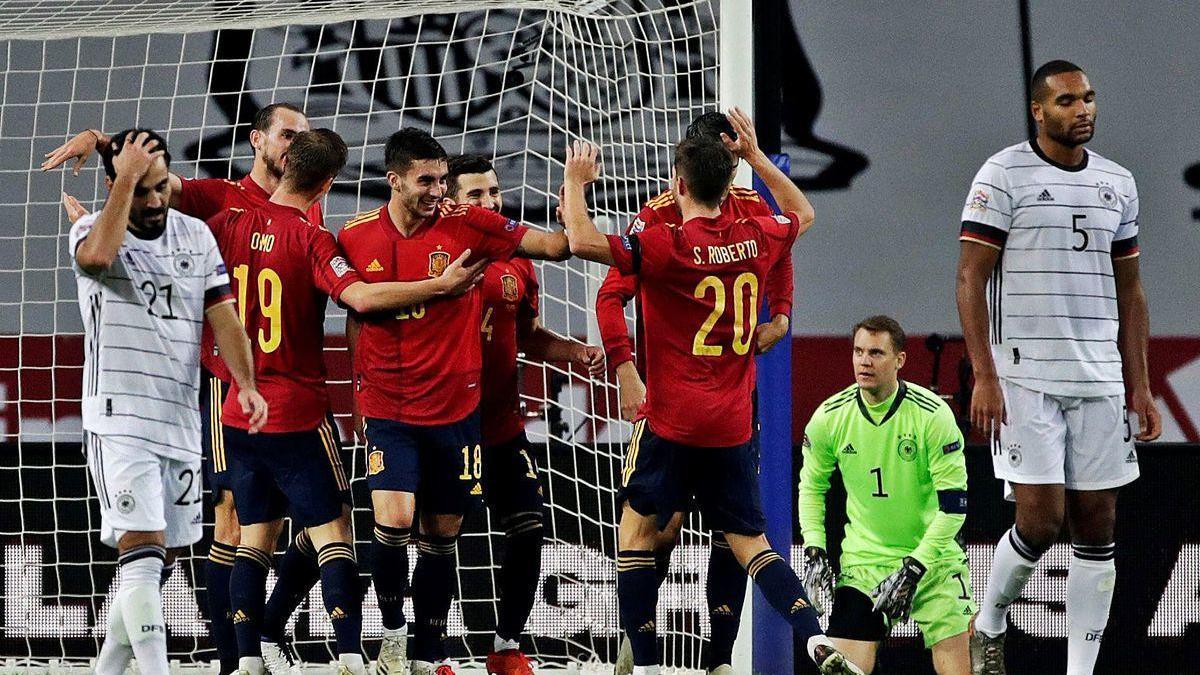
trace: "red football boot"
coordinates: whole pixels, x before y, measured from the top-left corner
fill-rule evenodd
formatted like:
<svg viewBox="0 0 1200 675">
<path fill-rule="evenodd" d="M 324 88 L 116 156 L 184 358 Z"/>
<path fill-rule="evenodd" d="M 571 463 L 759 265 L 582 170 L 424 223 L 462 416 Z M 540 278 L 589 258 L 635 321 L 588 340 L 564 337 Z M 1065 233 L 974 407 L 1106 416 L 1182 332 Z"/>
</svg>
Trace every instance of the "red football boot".
<svg viewBox="0 0 1200 675">
<path fill-rule="evenodd" d="M 507 649 L 490 653 L 485 663 L 488 675 L 535 675 L 529 660 L 519 649 Z"/>
</svg>

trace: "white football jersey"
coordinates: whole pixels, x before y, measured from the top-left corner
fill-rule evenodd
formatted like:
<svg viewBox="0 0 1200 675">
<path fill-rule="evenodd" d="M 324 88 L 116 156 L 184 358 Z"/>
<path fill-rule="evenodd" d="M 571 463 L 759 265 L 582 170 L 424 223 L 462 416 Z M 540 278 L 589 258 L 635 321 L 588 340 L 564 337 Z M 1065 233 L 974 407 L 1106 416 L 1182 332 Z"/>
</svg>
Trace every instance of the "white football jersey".
<svg viewBox="0 0 1200 675">
<path fill-rule="evenodd" d="M 79 305 L 83 321 L 85 350 L 82 406 L 84 430 L 168 457 L 185 461 L 200 455 L 200 422 L 198 408 L 200 339 L 207 303 L 226 298 L 229 279 L 212 233 L 204 222 L 169 209 L 163 235 L 148 241 L 128 232 L 115 260 L 107 270 L 91 276 L 75 263 L 74 252 L 93 226 L 98 214 L 84 216 L 71 227 L 68 250 L 76 274 Z"/>
<path fill-rule="evenodd" d="M 1118 348 L 1118 313 L 1112 260 L 1138 255 L 1138 194 L 1130 171 L 1091 151 L 1079 167 L 1067 167 L 1054 163 L 1028 141 L 1008 147 L 989 158 L 977 173 L 964 206 L 960 239 L 998 248 L 1002 254 L 988 285 L 990 337 L 998 375 L 1030 389 L 1056 395 L 1086 397 L 1124 394 L 1121 357 Z"/>
</svg>

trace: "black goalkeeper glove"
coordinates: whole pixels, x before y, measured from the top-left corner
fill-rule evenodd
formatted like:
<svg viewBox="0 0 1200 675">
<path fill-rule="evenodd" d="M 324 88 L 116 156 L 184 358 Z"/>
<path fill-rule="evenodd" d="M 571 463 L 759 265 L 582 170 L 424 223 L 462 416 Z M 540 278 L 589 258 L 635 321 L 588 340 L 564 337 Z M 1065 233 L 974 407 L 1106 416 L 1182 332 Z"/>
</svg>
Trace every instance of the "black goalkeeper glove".
<svg viewBox="0 0 1200 675">
<path fill-rule="evenodd" d="M 832 603 L 833 587 L 833 575 L 829 562 L 826 551 L 817 547 L 806 547 L 804 552 L 805 556 L 802 581 L 804 589 L 814 610 L 819 615 L 824 614 L 826 603 Z"/>
<path fill-rule="evenodd" d="M 917 586 L 926 569 L 924 565 L 912 557 L 905 557 L 900 568 L 880 582 L 871 594 L 874 601 L 873 609 L 881 613 L 893 624 L 908 618 Z"/>
</svg>

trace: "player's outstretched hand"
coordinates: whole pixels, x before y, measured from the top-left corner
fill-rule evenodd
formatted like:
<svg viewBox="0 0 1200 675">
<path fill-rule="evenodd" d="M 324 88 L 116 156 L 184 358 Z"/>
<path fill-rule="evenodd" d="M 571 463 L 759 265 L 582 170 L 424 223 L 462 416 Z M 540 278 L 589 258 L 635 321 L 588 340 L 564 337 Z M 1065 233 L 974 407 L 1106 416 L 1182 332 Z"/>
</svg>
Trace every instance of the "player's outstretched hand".
<svg viewBox="0 0 1200 675">
<path fill-rule="evenodd" d="M 726 116 L 737 135 L 737 139 L 732 139 L 725 133 L 721 133 L 721 138 L 725 145 L 736 157 L 747 160 L 759 152 L 756 134 L 752 121 L 739 107 L 733 107 L 728 112 Z"/>
<path fill-rule="evenodd" d="M 56 168 L 71 159 L 77 159 L 72 168 L 72 174 L 77 176 L 98 144 L 107 140 L 104 136 L 93 130 L 87 130 L 78 134 L 59 147 L 45 154 L 45 158 L 41 166 L 41 171 L 46 171 Z"/>
<path fill-rule="evenodd" d="M 802 582 L 811 605 L 818 615 L 823 615 L 827 607 L 832 604 L 833 590 L 833 575 L 826 552 L 822 547 L 805 547 Z"/>
<path fill-rule="evenodd" d="M 573 361 L 578 365 L 587 368 L 588 375 L 593 378 L 597 378 L 603 375 L 606 370 L 604 353 L 601 348 L 594 346 L 581 344 L 576 346 L 575 354 L 573 356 Z"/>
<path fill-rule="evenodd" d="M 247 390 L 242 388 L 238 393 L 238 401 L 241 406 L 243 414 L 247 414 L 249 424 L 248 433 L 253 434 L 257 433 L 268 422 L 268 403 L 256 389 Z"/>
<path fill-rule="evenodd" d="M 451 263 L 443 271 L 439 278 L 443 282 L 446 295 L 457 296 L 462 295 L 476 286 L 482 279 L 489 261 L 485 258 L 471 265 L 464 264 L 472 253 L 471 249 L 466 249 Z"/>
<path fill-rule="evenodd" d="M 138 133 L 136 139 L 131 131 L 120 150 L 113 158 L 113 167 L 118 177 L 128 176 L 138 181 L 149 169 L 158 158 L 164 155 L 164 149 L 160 148 L 157 140 L 151 140 L 145 132 Z"/>
<path fill-rule="evenodd" d="M 755 330 L 756 348 L 756 353 L 761 354 L 766 353 L 788 334 L 790 330 L 790 321 L 787 316 L 781 314 L 773 317 L 769 323 L 758 325 Z"/>
<path fill-rule="evenodd" d="M 617 374 L 619 394 L 619 400 L 622 418 L 628 421 L 633 421 L 645 401 L 646 395 L 646 388 L 632 361 L 621 364 L 617 369 Z"/>
<path fill-rule="evenodd" d="M 1162 427 L 1161 417 L 1151 392 L 1147 389 L 1136 389 L 1131 396 L 1131 406 L 1130 410 L 1138 416 L 1139 424 L 1139 432 L 1134 436 L 1138 441 L 1147 442 L 1155 440 L 1161 435 Z"/>
<path fill-rule="evenodd" d="M 905 557 L 899 569 L 887 577 L 872 591 L 871 596 L 875 600 L 873 610 L 880 612 L 893 624 L 902 621 L 910 615 L 913 600 L 918 583 L 927 570 L 924 565 L 912 557 Z"/>
<path fill-rule="evenodd" d="M 89 211 L 74 197 L 64 191 L 62 194 L 62 204 L 69 220 L 73 224 L 84 216 L 89 215 Z"/>
<path fill-rule="evenodd" d="M 564 182 L 580 185 L 585 185 L 596 180 L 600 175 L 601 167 L 599 147 L 589 142 L 576 140 L 567 146 L 567 154 L 564 169 Z"/>
<path fill-rule="evenodd" d="M 1004 399 L 998 378 L 976 378 L 972 394 L 970 409 L 970 417 L 972 426 L 979 430 L 987 439 L 999 439 L 1000 426 L 1007 423 Z"/>
</svg>

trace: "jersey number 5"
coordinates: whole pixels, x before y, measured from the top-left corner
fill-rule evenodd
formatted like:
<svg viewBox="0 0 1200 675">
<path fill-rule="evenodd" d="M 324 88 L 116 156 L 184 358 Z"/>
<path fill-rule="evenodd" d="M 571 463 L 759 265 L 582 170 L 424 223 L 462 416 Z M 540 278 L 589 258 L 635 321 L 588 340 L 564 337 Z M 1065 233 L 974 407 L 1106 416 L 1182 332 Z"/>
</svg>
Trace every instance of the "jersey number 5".
<svg viewBox="0 0 1200 675">
<path fill-rule="evenodd" d="M 733 295 L 733 328 L 732 347 L 735 354 L 743 355 L 749 352 L 758 318 L 758 295 L 759 289 L 757 276 L 749 271 L 741 274 L 733 281 L 731 290 Z M 726 304 L 726 291 L 724 283 L 717 276 L 707 276 L 701 280 L 694 289 L 693 296 L 698 299 L 706 299 L 711 288 L 714 296 L 714 307 L 694 336 L 692 354 L 698 356 L 720 356 L 724 349 L 723 345 L 707 344 L 706 339 L 724 313 Z M 750 289 L 748 300 L 745 292 L 746 288 Z M 746 329 L 747 317 L 749 322 Z"/>
<path fill-rule="evenodd" d="M 267 331 L 260 327 L 257 333 L 257 341 L 260 349 L 264 354 L 273 352 L 280 346 L 282 338 L 282 313 L 281 309 L 282 293 L 282 283 L 277 273 L 271 268 L 264 268 L 258 273 L 257 284 L 257 292 L 259 311 L 268 321 Z M 249 282 L 249 265 L 243 264 L 234 267 L 234 278 L 237 283 L 237 302 L 240 321 L 246 326 L 247 287 Z"/>
</svg>

